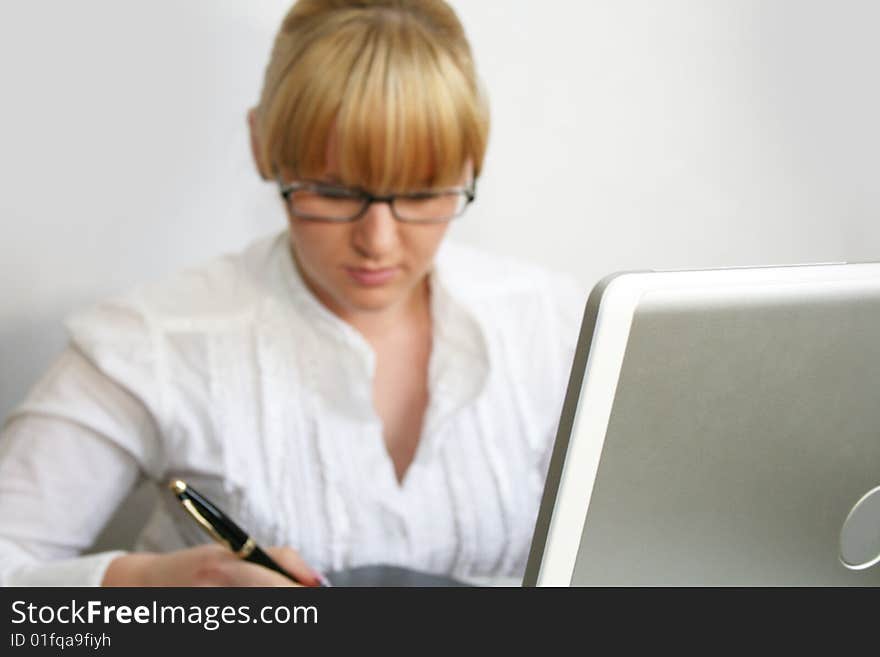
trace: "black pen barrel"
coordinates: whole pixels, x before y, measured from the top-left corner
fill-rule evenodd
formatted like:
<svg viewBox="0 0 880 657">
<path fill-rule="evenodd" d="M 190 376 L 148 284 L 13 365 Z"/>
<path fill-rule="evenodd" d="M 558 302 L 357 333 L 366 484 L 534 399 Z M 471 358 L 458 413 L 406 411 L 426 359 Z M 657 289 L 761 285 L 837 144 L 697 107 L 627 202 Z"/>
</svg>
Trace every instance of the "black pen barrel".
<svg viewBox="0 0 880 657">
<path fill-rule="evenodd" d="M 262 566 L 279 573 L 296 582 L 299 583 L 290 573 L 286 571 L 265 552 L 260 547 L 255 546 L 251 552 L 244 559 L 249 562 Z"/>
</svg>

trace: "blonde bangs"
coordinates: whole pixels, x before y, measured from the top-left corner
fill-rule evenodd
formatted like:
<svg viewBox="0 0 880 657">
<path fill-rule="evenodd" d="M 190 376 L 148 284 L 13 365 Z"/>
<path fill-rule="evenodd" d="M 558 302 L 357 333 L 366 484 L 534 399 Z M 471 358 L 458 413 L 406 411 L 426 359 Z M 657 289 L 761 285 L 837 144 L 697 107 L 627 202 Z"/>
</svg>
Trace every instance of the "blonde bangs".
<svg viewBox="0 0 880 657">
<path fill-rule="evenodd" d="M 376 11 L 366 18 L 363 11 L 338 11 L 322 17 L 319 30 L 298 34 L 300 47 L 285 54 L 273 53 L 278 83 L 271 88 L 271 64 L 258 115 L 265 161 L 274 172 L 283 171 L 298 178 L 315 179 L 325 173 L 328 143 L 333 143 L 339 165 L 340 182 L 380 193 L 457 185 L 468 162 L 472 165 L 474 177 L 480 173 L 488 135 L 488 111 L 472 71 L 468 47 L 462 54 L 453 51 L 419 21 L 405 13 Z"/>
</svg>

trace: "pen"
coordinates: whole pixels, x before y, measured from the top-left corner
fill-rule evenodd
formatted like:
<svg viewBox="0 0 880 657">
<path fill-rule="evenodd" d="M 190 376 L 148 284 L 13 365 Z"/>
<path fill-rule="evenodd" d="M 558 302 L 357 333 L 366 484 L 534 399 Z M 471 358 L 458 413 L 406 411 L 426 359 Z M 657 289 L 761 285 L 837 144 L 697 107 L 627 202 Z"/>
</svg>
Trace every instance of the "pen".
<svg viewBox="0 0 880 657">
<path fill-rule="evenodd" d="M 305 586 L 280 566 L 256 544 L 253 539 L 214 504 L 182 480 L 176 479 L 169 482 L 169 487 L 191 517 L 214 539 L 231 550 L 239 557 L 249 562 L 260 565 L 279 573 L 292 580 L 296 585 Z M 324 580 L 321 585 L 329 585 Z"/>
</svg>

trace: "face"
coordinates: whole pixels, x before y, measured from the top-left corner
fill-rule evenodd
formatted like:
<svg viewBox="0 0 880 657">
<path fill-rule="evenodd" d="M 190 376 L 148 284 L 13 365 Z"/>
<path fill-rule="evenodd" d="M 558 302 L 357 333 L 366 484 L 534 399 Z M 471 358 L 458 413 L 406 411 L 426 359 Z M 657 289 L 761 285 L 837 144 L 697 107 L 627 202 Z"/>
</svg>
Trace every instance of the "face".
<svg viewBox="0 0 880 657">
<path fill-rule="evenodd" d="M 289 214 L 292 248 L 301 272 L 307 284 L 324 305 L 343 319 L 350 319 L 361 313 L 375 313 L 404 306 L 425 290 L 426 277 L 431 268 L 437 250 L 448 228 L 448 223 L 414 225 L 395 220 L 388 203 L 373 203 L 357 221 L 346 223 L 334 223 L 305 220 Z M 340 179 L 335 144 L 331 141 L 327 150 L 327 163 L 322 180 L 331 182 Z"/>
</svg>

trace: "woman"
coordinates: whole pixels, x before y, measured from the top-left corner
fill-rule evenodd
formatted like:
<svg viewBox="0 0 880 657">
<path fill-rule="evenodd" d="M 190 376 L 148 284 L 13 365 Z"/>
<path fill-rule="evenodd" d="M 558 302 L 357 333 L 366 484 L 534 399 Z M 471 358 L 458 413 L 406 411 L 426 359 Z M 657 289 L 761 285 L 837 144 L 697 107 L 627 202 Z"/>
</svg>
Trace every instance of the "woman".
<svg viewBox="0 0 880 657">
<path fill-rule="evenodd" d="M 172 477 L 184 478 L 228 510 L 300 580 L 317 584 L 319 571 L 382 562 L 464 577 L 520 575 L 524 567 L 580 319 L 581 299 L 567 280 L 443 242 L 449 224 L 473 200 L 487 142 L 488 116 L 461 24 L 443 0 L 300 0 L 287 15 L 276 40 L 259 104 L 249 115 L 254 158 L 261 177 L 279 185 L 288 217 L 288 230 L 231 255 L 79 314 L 68 322 L 71 344 L 6 424 L 0 446 L 0 584 L 285 585 L 286 578 L 208 544 L 166 491 L 133 550 L 81 556 L 132 486 L 144 476 L 163 486 Z"/>
</svg>

